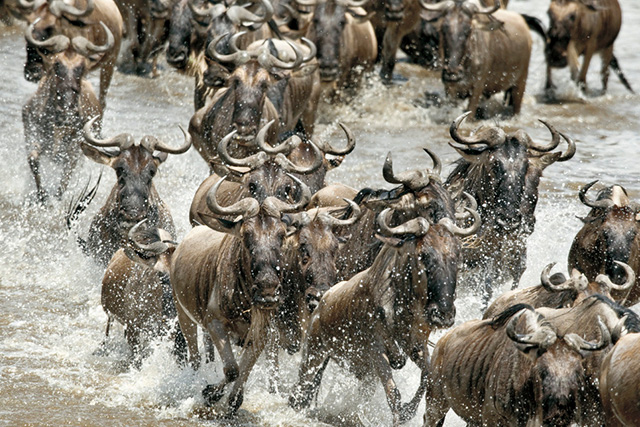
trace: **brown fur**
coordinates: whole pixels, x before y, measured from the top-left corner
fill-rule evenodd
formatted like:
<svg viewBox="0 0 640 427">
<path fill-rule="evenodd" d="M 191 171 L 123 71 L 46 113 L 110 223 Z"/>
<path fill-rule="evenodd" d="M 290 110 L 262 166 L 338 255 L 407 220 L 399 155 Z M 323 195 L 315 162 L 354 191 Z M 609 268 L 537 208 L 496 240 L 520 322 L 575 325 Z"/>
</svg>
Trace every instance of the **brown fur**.
<svg viewBox="0 0 640 427">
<path fill-rule="evenodd" d="M 546 49 L 547 64 L 547 77 L 546 88 L 552 88 L 551 73 L 552 67 L 563 67 L 569 65 L 572 77 L 582 88 L 586 88 L 586 76 L 593 54 L 600 53 L 602 61 L 602 68 L 601 72 L 603 91 L 607 89 L 609 70 L 609 65 L 613 58 L 613 44 L 617 37 L 621 26 L 621 9 L 617 0 L 592 1 L 588 0 L 552 0 L 549 8 L 550 26 Z M 591 10 L 587 4 L 594 4 L 597 10 Z M 579 63 L 579 56 L 583 56 L 582 67 Z"/>
</svg>

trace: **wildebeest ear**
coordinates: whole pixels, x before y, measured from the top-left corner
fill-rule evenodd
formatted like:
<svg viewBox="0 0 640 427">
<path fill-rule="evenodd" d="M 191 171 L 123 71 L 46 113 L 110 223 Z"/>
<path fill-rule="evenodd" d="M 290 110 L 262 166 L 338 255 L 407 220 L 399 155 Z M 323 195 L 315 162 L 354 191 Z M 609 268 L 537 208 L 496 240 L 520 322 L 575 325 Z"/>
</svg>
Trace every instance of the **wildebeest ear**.
<svg viewBox="0 0 640 427">
<path fill-rule="evenodd" d="M 388 245 L 397 248 L 402 246 L 402 245 L 407 241 L 396 237 L 389 237 L 383 236 L 377 233 L 376 232 L 375 237 L 375 238 Z"/>
<path fill-rule="evenodd" d="M 106 165 L 111 166 L 112 162 L 116 155 L 103 151 L 88 144 L 84 143 L 80 145 L 85 156 L 98 163 Z"/>
<path fill-rule="evenodd" d="M 154 152 L 153 157 L 156 162 L 158 165 L 162 163 L 167 160 L 168 156 L 168 153 L 164 152 Z"/>
<path fill-rule="evenodd" d="M 292 77 L 297 78 L 307 77 L 308 76 L 314 73 L 318 68 L 318 64 L 316 63 L 314 64 L 308 64 L 301 67 L 300 69 L 296 70 L 292 73 Z"/>
<path fill-rule="evenodd" d="M 539 157 L 535 157 L 531 158 L 532 162 L 541 169 L 543 170 L 550 165 L 554 163 L 559 159 L 562 154 L 561 152 L 554 152 L 548 153 L 543 155 Z"/>
</svg>

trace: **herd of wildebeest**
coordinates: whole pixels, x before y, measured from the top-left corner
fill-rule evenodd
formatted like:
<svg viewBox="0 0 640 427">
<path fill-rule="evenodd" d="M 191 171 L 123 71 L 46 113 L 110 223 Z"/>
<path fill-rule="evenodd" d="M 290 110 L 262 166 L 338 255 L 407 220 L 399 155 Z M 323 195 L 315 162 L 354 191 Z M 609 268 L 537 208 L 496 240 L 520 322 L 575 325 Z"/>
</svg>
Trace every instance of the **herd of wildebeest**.
<svg viewBox="0 0 640 427">
<path fill-rule="evenodd" d="M 586 183 L 578 195 L 590 209 L 568 255 L 569 274 L 551 273 L 553 263 L 542 270 L 539 285 L 517 288 L 526 265 L 527 239 L 534 230 L 538 188 L 545 167 L 572 159 L 577 149 L 573 139 L 546 122 L 550 141 L 534 141 L 523 129 L 509 132 L 497 126 L 484 126 L 471 133 L 462 127 L 482 114 L 481 100 L 503 91 L 505 114 L 519 114 L 525 87 L 534 31 L 544 38 L 547 64 L 547 90 L 552 91 L 551 70 L 569 65 L 572 79 L 585 90 L 587 69 L 594 52 L 602 56 L 602 84 L 605 91 L 610 66 L 631 92 L 612 50 L 622 21 L 618 0 L 550 0 L 548 29 L 537 19 L 507 10 L 498 0 L 301 0 L 252 0 L 245 2 L 219 0 L 4 0 L 0 9 L 5 22 L 14 16 L 27 22 L 25 78 L 40 84 L 23 109 L 25 141 L 39 201 L 46 203 L 48 197 L 40 158 L 47 155 L 62 169 L 55 196 L 61 197 L 81 154 L 114 170 L 118 179 L 104 205 L 93 218 L 88 234 L 77 238 L 84 251 L 107 269 L 102 284 L 102 304 L 108 316 L 107 334 L 114 318 L 123 325 L 134 367 L 149 353 L 149 340 L 163 335 L 174 341 L 176 359 L 197 369 L 201 361 L 197 336 L 203 330 L 206 362 L 221 358 L 225 378 L 203 389 L 204 404 L 212 406 L 228 393 L 225 410 L 231 417 L 242 404 L 245 382 L 262 351 L 276 370 L 279 350 L 302 351 L 298 380 L 288 396 L 291 407 L 306 408 L 314 401 L 329 359 L 347 367 L 359 380 L 380 379 L 396 426 L 412 417 L 426 395 L 425 425 L 441 425 L 449 408 L 471 425 L 640 425 L 640 319 L 628 307 L 640 301 L 640 208 L 620 185 L 594 187 L 597 181 Z M 415 171 L 395 172 L 390 152 L 382 166 L 382 175 L 393 189 L 354 189 L 342 184 L 325 185 L 325 175 L 356 147 L 356 135 L 341 122 L 346 142 L 341 148 L 313 136 L 318 102 L 348 102 L 378 60 L 382 82 L 390 83 L 399 47 L 416 63 L 441 70 L 445 99 L 470 98 L 468 110 L 450 125 L 451 145 L 461 156 L 446 179 L 438 155 L 429 149 Z M 103 137 L 102 118 L 115 66 L 140 74 L 157 73 L 156 60 L 167 44 L 167 64 L 195 78 L 194 114 L 179 148 L 148 135 L 137 142 L 129 133 Z M 153 176 L 168 156 L 186 152 L 193 144 L 212 172 L 197 189 L 189 213 L 192 230 L 177 244 L 171 214 L 153 185 Z M 484 318 L 452 327 L 430 351 L 430 332 L 454 326 L 456 287 L 460 279 L 475 283 L 486 308 Z M 404 404 L 392 375 L 409 360 L 420 369 L 419 388 Z M 71 229 L 97 192 L 88 186 L 70 205 L 66 223 Z M 85 75 L 92 70 L 101 71 L 98 97 Z M 511 279 L 514 289 L 494 299 L 492 292 Z M 242 348 L 239 362 L 233 346 Z"/>
</svg>

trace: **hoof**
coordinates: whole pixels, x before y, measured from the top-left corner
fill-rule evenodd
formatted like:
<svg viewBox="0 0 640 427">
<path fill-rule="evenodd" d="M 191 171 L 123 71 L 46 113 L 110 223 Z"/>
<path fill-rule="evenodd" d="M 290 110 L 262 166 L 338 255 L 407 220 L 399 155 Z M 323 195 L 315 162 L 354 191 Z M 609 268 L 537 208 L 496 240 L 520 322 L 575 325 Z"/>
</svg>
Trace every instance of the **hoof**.
<svg viewBox="0 0 640 427">
<path fill-rule="evenodd" d="M 217 385 L 208 385 L 202 392 L 203 397 L 205 401 L 205 405 L 209 407 L 216 403 L 223 397 L 224 393 L 224 387 Z"/>
</svg>

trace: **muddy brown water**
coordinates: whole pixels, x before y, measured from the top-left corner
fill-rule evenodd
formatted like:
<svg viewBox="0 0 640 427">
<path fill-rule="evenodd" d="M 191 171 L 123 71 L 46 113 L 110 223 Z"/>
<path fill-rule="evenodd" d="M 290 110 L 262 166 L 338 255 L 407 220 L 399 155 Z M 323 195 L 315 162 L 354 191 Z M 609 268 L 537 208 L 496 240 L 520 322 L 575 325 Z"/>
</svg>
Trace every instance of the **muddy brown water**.
<svg viewBox="0 0 640 427">
<path fill-rule="evenodd" d="M 83 255 L 64 226 L 64 211 L 72 195 L 79 191 L 91 175 L 95 179 L 101 167 L 83 159 L 63 200 L 44 208 L 33 204 L 34 183 L 27 164 L 20 109 L 37 87 L 23 79 L 24 44 L 21 27 L 0 27 L 0 242 L 4 245 L 0 262 L 0 425 L 102 426 L 160 425 L 167 426 L 228 425 L 299 426 L 314 425 L 388 425 L 392 419 L 380 384 L 364 386 L 334 364 L 329 367 L 320 390 L 317 409 L 299 414 L 287 407 L 287 393 L 296 378 L 299 355 L 283 357 L 279 394 L 268 394 L 264 363 L 261 359 L 249 378 L 244 404 L 235 420 L 218 419 L 214 410 L 204 410 L 200 393 L 204 385 L 222 377 L 219 363 L 206 364 L 198 371 L 179 368 L 171 358 L 169 344 L 159 339 L 140 370 L 122 369 L 120 363 L 127 354 L 121 327 L 116 329 L 107 342 L 107 353 L 95 353 L 103 339 L 106 317 L 100 305 L 101 269 Z M 589 210 L 578 201 L 577 190 L 593 179 L 624 185 L 634 200 L 640 200 L 640 96 L 629 94 L 612 74 L 608 94 L 600 96 L 599 59 L 594 60 L 587 80 L 591 91 L 584 97 L 570 83 L 567 69 L 553 73 L 564 103 L 543 104 L 544 66 L 541 40 L 534 34 L 534 48 L 522 114 L 514 119 L 490 119 L 486 123 L 524 129 L 535 139 L 548 140 L 549 134 L 537 119 L 545 119 L 577 140 L 578 152 L 571 162 L 549 166 L 541 182 L 536 230 L 529 240 L 529 256 L 522 284 L 534 284 L 545 264 L 556 260 L 563 270 L 572 238 L 582 225 L 575 217 Z M 338 143 L 342 136 L 336 121 L 346 122 L 357 135 L 358 147 L 327 180 L 341 182 L 357 187 L 385 185 L 380 172 L 386 152 L 393 151 L 396 170 L 431 164 L 420 147 L 431 147 L 449 165 L 457 156 L 447 144 L 449 123 L 464 110 L 464 105 L 428 109 L 421 106 L 424 91 L 443 91 L 438 74 L 401 63 L 396 70 L 409 81 L 385 89 L 374 76 L 369 78 L 360 96 L 348 105 L 320 107 L 317 135 Z M 138 138 L 150 133 L 176 145 L 182 137 L 177 124 L 187 125 L 192 113 L 192 82 L 165 65 L 160 77 L 152 80 L 116 73 L 109 94 L 104 128 L 106 136 L 128 131 Z M 188 231 L 188 208 L 192 195 L 208 171 L 204 163 L 193 149 L 183 156 L 172 156 L 161 166 L 155 184 L 172 211 L 180 240 Z M 640 23 L 640 4 L 634 0 L 622 0 L 623 27 L 614 50 L 630 82 L 640 91 L 640 51 L 637 47 Z M 461 286 L 457 301 L 458 323 L 481 315 L 478 298 Z M 97 211 L 115 180 L 113 171 L 105 170 L 102 184 L 94 202 L 77 226 L 78 234 L 86 233 L 91 215 Z M 417 369 L 408 365 L 395 376 L 406 400 L 418 385 Z M 509 8 L 545 19 L 548 2 L 512 0 Z M 407 424 L 414 427 L 422 424 L 423 402 L 416 417 Z M 464 424 L 451 413 L 445 425 Z M 90 78 L 97 88 L 96 75 Z"/>
</svg>

